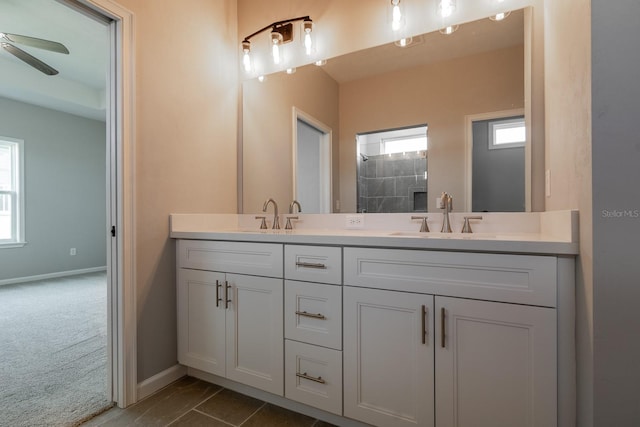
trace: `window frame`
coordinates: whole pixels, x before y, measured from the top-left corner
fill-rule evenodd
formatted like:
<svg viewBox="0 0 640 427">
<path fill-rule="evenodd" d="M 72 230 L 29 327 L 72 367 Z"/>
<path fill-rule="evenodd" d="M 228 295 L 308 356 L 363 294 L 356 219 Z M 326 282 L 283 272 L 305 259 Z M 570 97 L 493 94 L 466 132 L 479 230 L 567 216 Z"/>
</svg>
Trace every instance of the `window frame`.
<svg viewBox="0 0 640 427">
<path fill-rule="evenodd" d="M 0 249 L 7 248 L 23 247 L 26 243 L 25 238 L 25 208 L 24 175 L 24 140 L 2 136 L 0 136 L 0 145 L 6 146 L 10 147 L 12 154 L 11 167 L 13 186 L 11 190 L 0 190 L 0 194 L 8 194 L 12 200 L 10 214 L 12 221 L 11 238 L 7 239 L 0 239 Z"/>
<path fill-rule="evenodd" d="M 520 147 L 524 147 L 526 144 L 526 127 L 525 118 L 516 117 L 518 118 L 511 118 L 491 120 L 488 124 L 488 150 L 498 149 L 502 149 Z M 525 126 L 525 139 L 522 141 L 507 143 L 495 144 L 496 137 L 496 133 L 499 129 L 521 127 L 514 124 Z"/>
</svg>

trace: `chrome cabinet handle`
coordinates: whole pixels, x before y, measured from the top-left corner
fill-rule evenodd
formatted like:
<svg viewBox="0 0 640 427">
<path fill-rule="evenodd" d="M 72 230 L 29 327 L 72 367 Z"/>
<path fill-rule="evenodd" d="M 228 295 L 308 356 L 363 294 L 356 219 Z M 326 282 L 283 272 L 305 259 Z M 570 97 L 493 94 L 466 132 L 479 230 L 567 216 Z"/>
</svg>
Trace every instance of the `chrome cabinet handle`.
<svg viewBox="0 0 640 427">
<path fill-rule="evenodd" d="M 326 317 L 323 315 L 319 313 L 317 314 L 309 313 L 305 311 L 296 311 L 295 314 L 298 315 L 306 317 L 314 318 L 319 319 L 326 320 Z"/>
<path fill-rule="evenodd" d="M 445 334 L 446 330 L 445 323 L 446 315 L 446 311 L 444 307 L 442 307 L 441 310 L 441 348 L 445 348 Z"/>
<path fill-rule="evenodd" d="M 305 372 L 301 374 L 300 373 L 296 373 L 296 375 L 297 377 L 312 381 L 323 384 L 327 383 L 326 382 L 326 381 L 320 377 L 313 377 L 308 375 L 307 372 Z"/>
<path fill-rule="evenodd" d="M 218 280 L 216 280 L 216 307 L 219 307 L 219 304 L 222 300 L 219 295 L 219 290 L 222 285 L 220 284 Z"/>
<path fill-rule="evenodd" d="M 229 303 L 231 301 L 229 298 L 229 290 L 231 287 L 231 285 L 227 282 L 229 281 L 225 281 L 225 297 L 224 295 L 225 303 L 225 309 L 228 309 Z"/>
<path fill-rule="evenodd" d="M 421 321 L 422 327 L 422 344 L 426 344 L 428 334 L 426 322 L 427 320 L 427 313 L 428 311 L 425 305 L 422 305 L 422 311 L 421 309 L 422 315 Z"/>
<path fill-rule="evenodd" d="M 325 269 L 327 268 L 325 264 L 321 263 L 316 263 L 300 262 L 296 262 L 296 266 L 300 267 L 311 268 L 321 269 Z"/>
</svg>

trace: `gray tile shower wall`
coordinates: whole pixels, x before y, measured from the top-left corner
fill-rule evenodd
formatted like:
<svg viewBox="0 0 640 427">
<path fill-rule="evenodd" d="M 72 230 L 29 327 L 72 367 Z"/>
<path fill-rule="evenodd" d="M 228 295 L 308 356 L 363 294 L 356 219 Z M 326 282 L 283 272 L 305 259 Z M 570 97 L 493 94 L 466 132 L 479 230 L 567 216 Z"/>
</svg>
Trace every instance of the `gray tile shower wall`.
<svg viewBox="0 0 640 427">
<path fill-rule="evenodd" d="M 385 213 L 414 212 L 426 212 L 427 192 L 427 163 L 426 152 L 416 152 L 369 156 L 367 161 L 359 160 L 357 169 L 358 175 L 358 212 Z"/>
</svg>

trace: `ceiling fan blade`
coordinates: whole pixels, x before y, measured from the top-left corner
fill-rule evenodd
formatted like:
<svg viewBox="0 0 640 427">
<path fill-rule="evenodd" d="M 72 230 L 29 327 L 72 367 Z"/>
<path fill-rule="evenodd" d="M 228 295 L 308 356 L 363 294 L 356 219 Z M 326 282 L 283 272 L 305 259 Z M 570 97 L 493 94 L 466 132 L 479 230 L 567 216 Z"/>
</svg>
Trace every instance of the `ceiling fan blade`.
<svg viewBox="0 0 640 427">
<path fill-rule="evenodd" d="M 57 42 L 26 36 L 8 33 L 0 33 L 5 40 L 11 42 L 37 48 L 65 54 L 69 54 L 68 49 L 62 44 Z"/>
<path fill-rule="evenodd" d="M 1 42 L 0 45 L 7 51 L 26 63 L 37 69 L 43 73 L 49 75 L 55 75 L 59 72 L 53 68 L 45 63 L 36 58 L 19 48 L 9 43 Z"/>
</svg>

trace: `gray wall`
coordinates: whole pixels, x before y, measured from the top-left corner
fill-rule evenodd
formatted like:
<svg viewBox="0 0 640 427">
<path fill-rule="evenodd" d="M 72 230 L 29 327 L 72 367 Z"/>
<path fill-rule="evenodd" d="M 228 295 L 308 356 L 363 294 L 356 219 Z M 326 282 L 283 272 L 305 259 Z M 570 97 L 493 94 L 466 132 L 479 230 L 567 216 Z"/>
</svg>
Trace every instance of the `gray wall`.
<svg viewBox="0 0 640 427">
<path fill-rule="evenodd" d="M 636 0 L 592 0 L 592 102 L 593 214 L 594 340 L 594 426 L 639 426 L 640 424 L 640 204 L 640 133 L 638 119 L 640 115 L 640 48 L 640 2 Z"/>
<path fill-rule="evenodd" d="M 25 235 L 27 243 L 24 247 L 0 249 L 0 280 L 102 266 L 106 266 L 106 143 L 104 123 L 7 99 L 0 97 L 0 135 L 24 140 L 25 162 L 25 186 L 26 200 Z M 77 249 L 77 256 L 69 256 L 69 250 L 73 247 Z"/>
<path fill-rule="evenodd" d="M 525 212 L 525 154 L 524 147 L 514 147 L 498 149 L 489 149 L 489 123 L 495 120 L 484 120 L 473 122 L 472 201 L 472 212 Z"/>
</svg>

